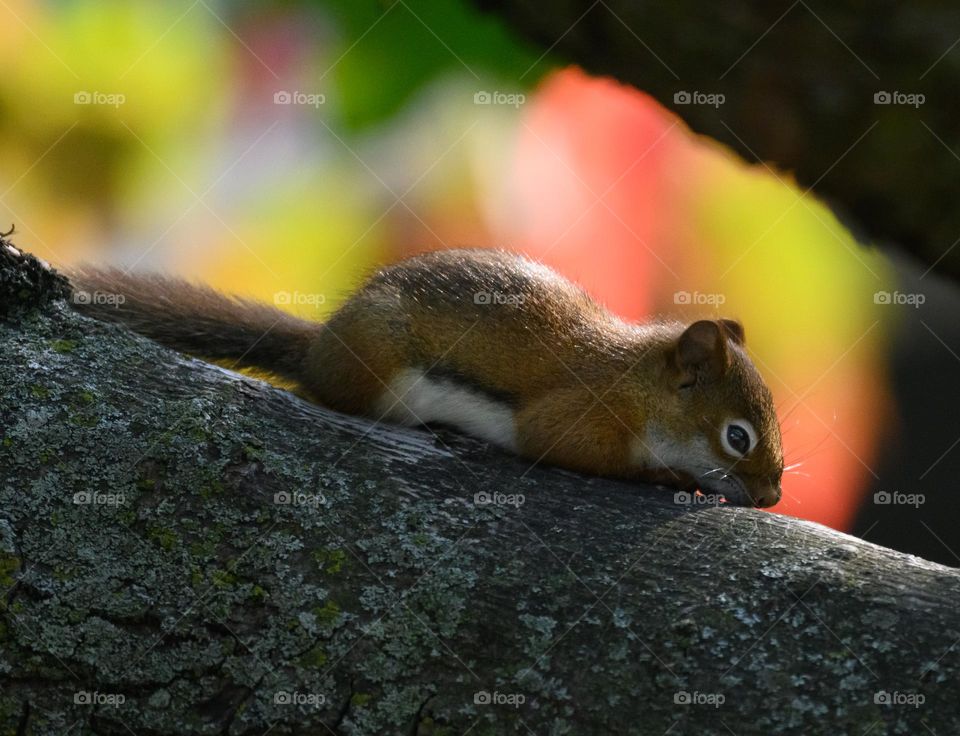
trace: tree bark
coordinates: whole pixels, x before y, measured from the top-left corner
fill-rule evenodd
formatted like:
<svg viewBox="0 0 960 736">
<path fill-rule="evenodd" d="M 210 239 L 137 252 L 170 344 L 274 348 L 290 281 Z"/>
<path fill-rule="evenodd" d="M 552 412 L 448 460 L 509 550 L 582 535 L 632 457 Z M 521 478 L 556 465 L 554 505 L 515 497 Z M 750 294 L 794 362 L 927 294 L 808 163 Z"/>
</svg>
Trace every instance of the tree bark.
<svg viewBox="0 0 960 736">
<path fill-rule="evenodd" d="M 32 259 L 0 245 L 0 423 L 0 732 L 14 734 L 664 734 L 922 733 L 957 733 L 960 725 L 957 697 L 960 572 L 870 544 L 811 523 L 753 510 L 677 503 L 672 492 L 537 467 L 463 437 L 379 426 L 324 410 L 261 382 L 171 352 L 114 325 L 92 322 L 65 304 L 66 283 Z"/>
<path fill-rule="evenodd" d="M 537 0 L 474 0 L 475 4 L 502 17 L 513 29 L 556 57 L 634 85 L 680 115 L 696 131 L 717 139 L 751 162 L 769 162 L 794 174 L 798 183 L 829 203 L 852 230 L 868 242 L 895 243 L 954 279 L 960 276 L 960 117 L 956 113 L 957 91 L 960 87 L 960 6 L 946 2 L 872 4 L 799 0 L 705 3 L 690 0 L 656 3 L 639 0 L 569 1 L 552 4 L 548 13 Z"/>
</svg>

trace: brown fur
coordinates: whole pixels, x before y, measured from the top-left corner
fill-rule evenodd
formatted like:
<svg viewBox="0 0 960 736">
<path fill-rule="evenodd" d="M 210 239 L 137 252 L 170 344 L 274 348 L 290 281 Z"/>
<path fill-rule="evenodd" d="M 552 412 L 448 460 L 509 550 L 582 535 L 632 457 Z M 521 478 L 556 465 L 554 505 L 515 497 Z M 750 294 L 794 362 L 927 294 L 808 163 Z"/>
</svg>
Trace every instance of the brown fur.
<svg viewBox="0 0 960 736">
<path fill-rule="evenodd" d="M 581 289 L 544 266 L 515 255 L 493 250 L 452 250 L 421 255 L 380 270 L 323 325 L 298 320 L 276 309 L 175 280 L 87 270 L 73 274 L 74 285 L 83 290 L 125 294 L 126 302 L 120 306 L 76 305 L 96 317 L 120 322 L 171 347 L 213 359 L 231 358 L 241 365 L 266 369 L 298 382 L 307 396 L 334 409 L 376 417 L 392 380 L 401 370 L 413 367 L 455 379 L 512 406 L 522 455 L 584 472 L 671 481 L 676 485 L 690 485 L 694 477 L 680 468 L 637 467 L 631 459 L 631 442 L 645 440 L 651 420 L 666 428 L 678 442 L 705 435 L 719 458 L 723 456 L 719 436 L 723 420 L 738 416 L 753 422 L 761 444 L 734 468 L 755 504 L 776 503 L 783 464 L 779 428 L 769 391 L 742 348 L 743 328 L 732 320 L 696 323 L 688 329 L 679 323 L 627 324 L 601 307 Z"/>
<path fill-rule="evenodd" d="M 321 325 L 296 318 L 283 311 L 255 301 L 222 294 L 206 286 L 158 275 L 131 274 L 115 269 L 106 270 L 87 267 L 68 273 L 74 290 L 71 301 L 75 309 L 99 320 L 122 323 L 139 333 L 177 350 L 212 360 L 224 361 L 238 367 L 266 370 L 288 380 L 300 382 L 308 346 L 316 337 Z"/>
</svg>

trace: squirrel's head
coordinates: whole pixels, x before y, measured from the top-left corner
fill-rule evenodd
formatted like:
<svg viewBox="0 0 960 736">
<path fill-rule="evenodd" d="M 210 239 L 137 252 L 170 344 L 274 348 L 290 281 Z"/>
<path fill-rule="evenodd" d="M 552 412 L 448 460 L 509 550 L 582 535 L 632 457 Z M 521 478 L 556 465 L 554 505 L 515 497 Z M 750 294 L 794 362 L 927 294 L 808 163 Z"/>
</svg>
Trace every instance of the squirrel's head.
<svg viewBox="0 0 960 736">
<path fill-rule="evenodd" d="M 780 429 L 771 393 L 744 349 L 744 330 L 738 321 L 722 319 L 697 321 L 685 329 L 667 351 L 667 365 L 664 373 L 671 399 L 666 410 L 672 415 L 653 425 L 654 433 L 659 427 L 670 427 L 681 446 L 674 446 L 667 461 L 669 468 L 708 494 L 723 495 L 729 502 L 762 507 L 772 506 L 780 500 L 783 457 Z"/>
</svg>

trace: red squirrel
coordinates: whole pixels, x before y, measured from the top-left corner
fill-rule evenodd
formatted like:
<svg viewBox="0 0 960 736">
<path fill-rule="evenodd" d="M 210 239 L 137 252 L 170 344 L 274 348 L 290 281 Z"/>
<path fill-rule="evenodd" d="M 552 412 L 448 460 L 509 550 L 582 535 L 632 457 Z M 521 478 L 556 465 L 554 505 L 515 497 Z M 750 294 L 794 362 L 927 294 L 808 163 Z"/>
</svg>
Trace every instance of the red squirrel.
<svg viewBox="0 0 960 736">
<path fill-rule="evenodd" d="M 75 308 L 99 319 L 118 322 L 169 347 L 212 360 L 232 360 L 239 366 L 265 370 L 295 383 L 307 398 L 335 410 L 406 425 L 441 423 L 531 459 L 590 474 L 641 480 L 723 496 L 728 503 L 769 507 L 780 501 L 783 457 L 779 424 L 771 394 L 745 350 L 743 326 L 730 319 L 630 324 L 609 312 L 579 287 L 540 263 L 496 249 L 460 249 L 421 254 L 379 270 L 324 323 L 303 320 L 273 307 L 167 277 L 82 268 L 72 274 Z M 75 298 L 83 292 L 122 295 L 122 299 Z"/>
</svg>

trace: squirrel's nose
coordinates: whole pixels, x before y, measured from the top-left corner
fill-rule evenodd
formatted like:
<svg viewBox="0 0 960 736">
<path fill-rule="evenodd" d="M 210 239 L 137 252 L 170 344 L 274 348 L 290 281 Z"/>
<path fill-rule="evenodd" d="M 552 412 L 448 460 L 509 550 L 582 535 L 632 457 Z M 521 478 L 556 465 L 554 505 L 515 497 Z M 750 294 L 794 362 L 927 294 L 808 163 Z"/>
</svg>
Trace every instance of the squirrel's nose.
<svg viewBox="0 0 960 736">
<path fill-rule="evenodd" d="M 757 508 L 768 508 L 773 506 L 780 501 L 782 493 L 779 483 L 774 483 L 767 487 L 760 490 L 759 494 L 753 497 L 754 503 Z"/>
</svg>

